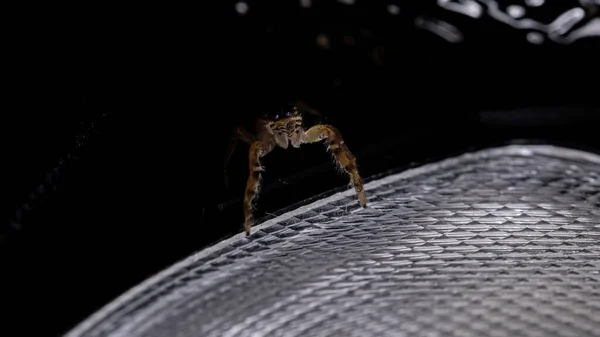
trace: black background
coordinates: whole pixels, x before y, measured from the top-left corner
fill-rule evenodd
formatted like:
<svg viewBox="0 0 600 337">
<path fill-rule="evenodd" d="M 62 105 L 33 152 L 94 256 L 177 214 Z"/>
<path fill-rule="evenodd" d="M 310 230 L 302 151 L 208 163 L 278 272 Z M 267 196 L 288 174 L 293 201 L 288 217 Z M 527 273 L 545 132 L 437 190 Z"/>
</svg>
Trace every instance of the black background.
<svg viewBox="0 0 600 337">
<path fill-rule="evenodd" d="M 327 121 L 341 130 L 365 178 L 391 170 L 401 170 L 469 150 L 515 142 L 553 143 L 598 152 L 600 117 L 597 99 L 597 40 L 588 39 L 569 45 L 527 43 L 524 33 L 486 18 L 478 20 L 442 12 L 431 4 L 402 6 L 400 16 L 387 15 L 383 1 L 351 6 L 333 3 L 302 10 L 295 2 L 251 3 L 249 15 L 236 19 L 232 4 L 228 3 L 229 18 L 165 19 L 143 18 L 106 33 L 112 21 L 100 20 L 83 32 L 73 26 L 38 30 L 17 41 L 11 52 L 10 102 L 3 117 L 7 145 L 2 178 L 4 201 L 0 251 L 4 335 L 19 335 L 35 330 L 39 336 L 61 334 L 118 295 L 167 266 L 212 243 L 242 231 L 241 199 L 247 175 L 247 146 L 240 144 L 229 165 L 229 190 L 223 187 L 223 155 L 233 127 L 250 124 L 253 117 L 287 99 L 302 99 L 323 113 Z M 258 202 L 258 216 L 266 216 L 287 206 L 347 185 L 347 179 L 337 173 L 322 145 L 313 143 L 300 149 L 276 150 L 265 158 L 265 184 Z M 460 28 L 466 40 L 454 45 L 427 31 L 415 28 L 414 18 L 422 15 L 444 19 Z M 320 49 L 314 41 L 320 32 L 330 37 L 330 49 Z M 374 63 L 372 51 L 383 47 L 383 64 Z M 344 45 L 344 35 L 354 37 L 355 46 Z"/>
</svg>

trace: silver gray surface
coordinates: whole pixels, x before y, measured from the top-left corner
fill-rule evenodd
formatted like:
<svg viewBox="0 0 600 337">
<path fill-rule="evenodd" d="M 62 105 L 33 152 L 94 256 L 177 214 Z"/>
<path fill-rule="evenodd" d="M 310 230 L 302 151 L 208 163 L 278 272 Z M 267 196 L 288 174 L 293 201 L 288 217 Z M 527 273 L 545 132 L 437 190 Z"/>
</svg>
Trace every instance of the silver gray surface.
<svg viewBox="0 0 600 337">
<path fill-rule="evenodd" d="M 367 186 L 370 208 L 358 208 L 353 191 L 349 190 L 300 208 L 254 227 L 252 236 L 247 240 L 242 234 L 191 256 L 133 289 L 85 321 L 66 336 L 170 336 L 362 336 L 600 336 L 600 158 L 592 154 L 546 146 L 513 146 L 468 154 L 370 182 Z"/>
</svg>

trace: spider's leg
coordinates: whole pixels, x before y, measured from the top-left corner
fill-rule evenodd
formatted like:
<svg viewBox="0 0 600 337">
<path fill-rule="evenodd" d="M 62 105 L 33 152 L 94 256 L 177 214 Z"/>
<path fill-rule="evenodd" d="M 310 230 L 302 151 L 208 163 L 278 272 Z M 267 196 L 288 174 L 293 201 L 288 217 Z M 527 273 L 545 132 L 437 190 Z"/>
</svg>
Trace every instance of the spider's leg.
<svg viewBox="0 0 600 337">
<path fill-rule="evenodd" d="M 229 161 L 238 144 L 240 140 L 249 145 L 250 145 L 255 141 L 255 137 L 248 131 L 241 127 L 235 127 L 232 132 L 232 137 L 227 149 L 225 153 L 223 170 L 224 168 L 224 185 L 226 190 L 228 187 L 228 174 L 227 169 Z"/>
<path fill-rule="evenodd" d="M 358 196 L 359 202 L 362 207 L 367 207 L 367 203 L 362 180 L 359 174 L 355 158 L 348 148 L 345 144 L 341 134 L 336 128 L 330 125 L 324 125 L 322 124 L 313 126 L 305 132 L 307 143 L 312 143 L 324 140 L 331 151 L 339 167 L 347 173 L 354 188 Z"/>
<path fill-rule="evenodd" d="M 255 203 L 259 193 L 262 179 L 261 172 L 264 170 L 259 159 L 270 152 L 273 148 L 262 142 L 258 141 L 251 144 L 249 155 L 249 171 L 250 171 L 245 192 L 244 203 L 243 202 L 245 219 L 244 224 L 244 229 L 246 233 L 246 237 L 250 235 L 250 231 L 254 221 L 254 217 L 253 212 Z"/>
</svg>

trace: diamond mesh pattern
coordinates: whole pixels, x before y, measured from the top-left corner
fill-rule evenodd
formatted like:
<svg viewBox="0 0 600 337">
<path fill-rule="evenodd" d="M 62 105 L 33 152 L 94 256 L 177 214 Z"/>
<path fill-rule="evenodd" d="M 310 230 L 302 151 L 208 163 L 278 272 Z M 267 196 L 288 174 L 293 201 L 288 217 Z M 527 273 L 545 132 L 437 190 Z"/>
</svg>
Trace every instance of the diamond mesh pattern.
<svg viewBox="0 0 600 337">
<path fill-rule="evenodd" d="M 367 183 L 370 209 L 358 208 L 353 191 L 349 190 L 282 215 L 254 228 L 249 240 L 242 234 L 192 256 L 135 288 L 84 322 L 67 336 L 126 336 L 130 337 L 179 336 L 495 336 L 599 336 L 600 330 L 600 158 L 590 154 L 547 146 L 513 146 L 468 154 Z"/>
</svg>

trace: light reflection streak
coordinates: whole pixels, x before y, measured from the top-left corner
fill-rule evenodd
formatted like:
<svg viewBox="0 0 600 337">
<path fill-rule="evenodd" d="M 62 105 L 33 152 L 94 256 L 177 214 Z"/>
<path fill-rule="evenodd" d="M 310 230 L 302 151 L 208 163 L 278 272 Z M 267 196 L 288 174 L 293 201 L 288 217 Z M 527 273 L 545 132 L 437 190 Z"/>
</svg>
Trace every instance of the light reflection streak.
<svg viewBox="0 0 600 337">
<path fill-rule="evenodd" d="M 444 21 L 436 19 L 428 19 L 423 17 L 419 17 L 415 19 L 415 23 L 417 27 L 427 30 L 441 37 L 449 42 L 453 43 L 457 43 L 463 41 L 463 36 L 461 32 L 454 26 Z"/>
</svg>

